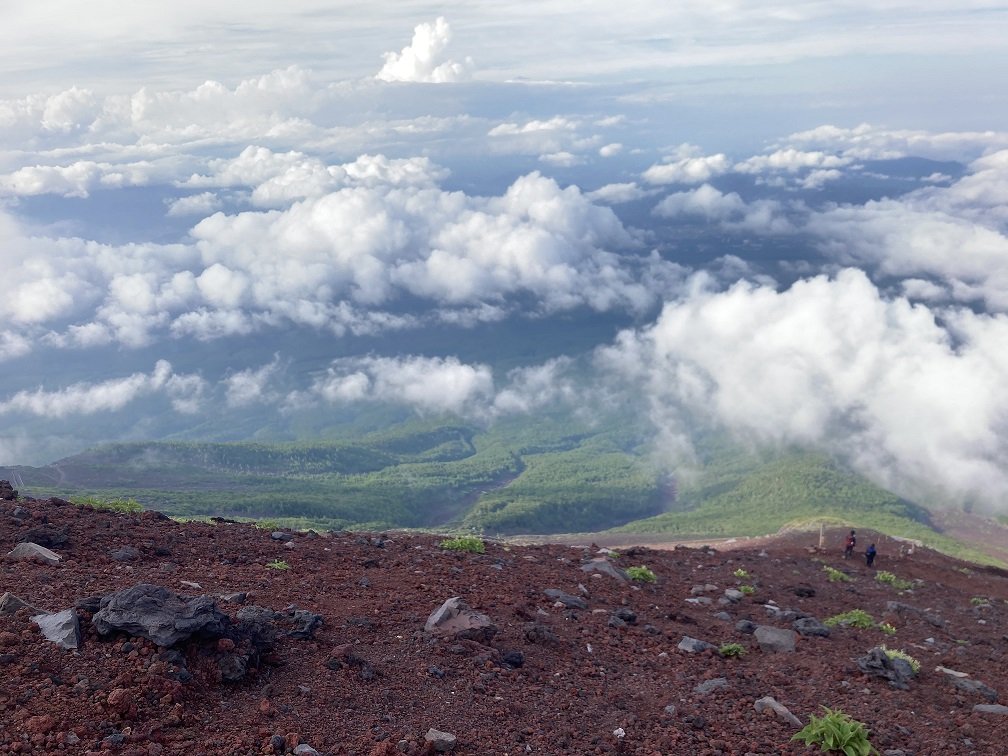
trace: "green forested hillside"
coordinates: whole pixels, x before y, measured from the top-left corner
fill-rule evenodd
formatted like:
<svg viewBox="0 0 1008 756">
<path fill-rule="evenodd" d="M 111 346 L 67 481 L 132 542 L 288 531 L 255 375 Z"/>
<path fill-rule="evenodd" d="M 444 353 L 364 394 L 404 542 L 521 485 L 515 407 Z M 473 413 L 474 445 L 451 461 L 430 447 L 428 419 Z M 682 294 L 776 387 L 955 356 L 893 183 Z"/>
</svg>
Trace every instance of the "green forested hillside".
<svg viewBox="0 0 1008 756">
<path fill-rule="evenodd" d="M 647 437 L 627 430 L 625 425 L 574 422 L 568 414 L 502 422 L 488 429 L 431 419 L 414 419 L 352 438 L 286 444 L 169 442 L 109 444 L 45 467 L 14 469 L 27 494 L 129 496 L 172 515 L 265 518 L 300 526 L 370 529 L 411 528 L 463 529 L 493 535 L 587 532 L 610 529 L 621 532 L 664 533 L 676 539 L 762 535 L 792 523 L 826 517 L 948 547 L 931 526 L 927 510 L 877 486 L 824 455 L 796 450 L 751 450 L 720 434 L 695 439 L 696 458 L 677 470 L 656 467 Z"/>
</svg>

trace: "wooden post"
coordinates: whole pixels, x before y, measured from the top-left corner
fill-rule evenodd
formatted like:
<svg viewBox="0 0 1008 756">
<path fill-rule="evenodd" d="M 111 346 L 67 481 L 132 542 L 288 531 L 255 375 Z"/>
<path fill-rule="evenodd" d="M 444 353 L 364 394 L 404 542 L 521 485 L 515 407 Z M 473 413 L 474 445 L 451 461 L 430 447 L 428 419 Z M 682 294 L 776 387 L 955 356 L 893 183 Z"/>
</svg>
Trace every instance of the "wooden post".
<svg viewBox="0 0 1008 756">
<path fill-rule="evenodd" d="M 824 524 L 823 522 L 820 523 L 819 546 L 821 550 L 825 548 L 824 537 Z"/>
</svg>

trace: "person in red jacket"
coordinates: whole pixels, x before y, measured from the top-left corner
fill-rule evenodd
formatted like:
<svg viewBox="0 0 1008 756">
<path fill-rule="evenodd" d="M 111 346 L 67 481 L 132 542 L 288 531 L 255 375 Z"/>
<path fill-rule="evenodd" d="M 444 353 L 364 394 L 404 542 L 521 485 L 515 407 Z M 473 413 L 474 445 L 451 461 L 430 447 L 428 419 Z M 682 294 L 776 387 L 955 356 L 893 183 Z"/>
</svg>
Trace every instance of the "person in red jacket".
<svg viewBox="0 0 1008 756">
<path fill-rule="evenodd" d="M 856 546 L 856 534 L 854 530 L 851 530 L 850 533 L 845 542 L 844 559 L 850 559 Z"/>
</svg>

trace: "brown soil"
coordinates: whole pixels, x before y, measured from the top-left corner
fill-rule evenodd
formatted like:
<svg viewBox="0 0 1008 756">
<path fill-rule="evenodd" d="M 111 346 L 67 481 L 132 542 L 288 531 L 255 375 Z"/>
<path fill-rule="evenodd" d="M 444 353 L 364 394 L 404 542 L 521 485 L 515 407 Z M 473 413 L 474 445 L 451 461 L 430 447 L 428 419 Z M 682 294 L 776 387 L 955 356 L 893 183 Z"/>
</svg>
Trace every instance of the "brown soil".
<svg viewBox="0 0 1008 756">
<path fill-rule="evenodd" d="M 6 553 L 30 533 L 66 534 L 60 566 L 0 561 L 0 593 L 7 590 L 49 612 L 72 607 L 78 600 L 147 581 L 188 596 L 248 591 L 248 602 L 280 610 L 292 604 L 321 614 L 326 622 L 312 640 L 282 640 L 271 659 L 239 684 L 221 683 L 213 659 L 197 641 L 182 647 L 192 679 L 182 683 L 168 674 L 151 642 L 136 638 L 100 639 L 80 609 L 83 647 L 65 652 L 45 640 L 23 611 L 0 619 L 0 753 L 245 754 L 288 752 L 300 741 L 325 754 L 417 754 L 422 752 L 429 727 L 457 735 L 456 754 L 791 754 L 819 752 L 788 741 L 797 728 L 753 709 L 755 700 L 770 694 L 804 721 L 822 705 L 839 708 L 867 724 L 876 748 L 907 754 L 1002 754 L 1008 741 L 1008 716 L 972 712 L 983 699 L 953 687 L 935 665 L 961 670 L 1008 696 L 1005 620 L 1008 615 L 1008 573 L 966 565 L 923 548 L 899 559 L 896 545 L 881 538 L 877 568 L 923 583 L 903 595 L 874 580 L 875 570 L 840 557 L 841 533 L 828 533 L 829 552 L 809 553 L 807 533 L 726 550 L 632 548 L 615 560 L 621 566 L 646 564 L 659 576 L 656 584 L 624 584 L 611 577 L 593 577 L 578 568 L 597 548 L 562 545 L 523 546 L 488 543 L 485 555 L 446 553 L 435 536 L 398 534 L 295 534 L 291 549 L 250 525 L 176 523 L 151 515 L 118 515 L 52 501 L 0 501 L 0 553 Z M 771 601 L 822 619 L 858 607 L 898 628 L 892 637 L 876 629 L 834 629 L 830 638 L 799 638 L 795 654 L 762 653 L 753 636 L 736 630 L 737 620 L 789 627 L 769 617 L 762 604 Z M 422 631 L 428 615 L 450 596 L 459 596 L 492 619 L 499 630 L 490 645 L 430 637 Z M 854 660 L 881 642 L 919 658 L 922 672 L 902 691 L 860 672 Z M 737 586 L 741 581 L 755 585 L 755 595 L 727 607 L 701 606 L 686 602 L 694 585 Z M 684 635 L 715 643 L 741 642 L 748 654 L 727 660 L 710 651 L 689 655 L 676 648 Z M 588 610 L 560 608 L 542 593 L 549 587 L 580 595 L 579 582 L 587 589 Z M 819 560 L 851 573 L 850 583 L 830 583 Z M 611 628 L 612 611 L 632 609 L 637 623 Z M 694 687 L 713 678 L 725 678 L 727 687 L 702 696 Z M 126 545 L 140 551 L 133 562 L 115 561 L 109 553 Z M 918 608 L 921 613 L 886 611 L 893 600 Z M 503 653 L 522 652 L 523 666 L 507 665 Z M 972 605 L 974 595 L 993 599 L 986 608 Z M 266 567 L 277 558 L 290 564 L 286 571 Z M 812 597 L 796 596 L 796 585 L 815 590 Z M 743 581 L 732 574 L 739 567 L 753 575 Z M 220 601 L 232 617 L 241 606 Z M 874 536 L 863 531 L 860 551 Z"/>
</svg>

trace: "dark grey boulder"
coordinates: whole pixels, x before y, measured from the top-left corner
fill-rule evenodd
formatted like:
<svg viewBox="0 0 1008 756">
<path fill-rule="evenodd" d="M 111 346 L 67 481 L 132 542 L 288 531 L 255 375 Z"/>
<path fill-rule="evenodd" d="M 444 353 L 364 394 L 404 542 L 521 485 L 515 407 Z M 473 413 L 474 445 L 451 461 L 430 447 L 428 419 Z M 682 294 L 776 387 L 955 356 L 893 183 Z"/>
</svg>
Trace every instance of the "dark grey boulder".
<svg viewBox="0 0 1008 756">
<path fill-rule="evenodd" d="M 561 590 L 549 588 L 544 590 L 544 594 L 548 597 L 560 603 L 569 608 L 586 610 L 588 606 L 586 601 L 583 598 L 569 594 Z"/>
<path fill-rule="evenodd" d="M 730 685 L 726 678 L 715 678 L 700 683 L 694 687 L 694 692 L 702 696 L 705 696 L 717 691 L 729 689 Z"/>
<path fill-rule="evenodd" d="M 754 632 L 755 639 L 759 643 L 761 651 L 765 653 L 791 653 L 795 651 L 796 633 L 789 629 L 784 629 L 767 626 L 758 626 Z"/>
<path fill-rule="evenodd" d="M 796 619 L 793 624 L 794 630 L 804 637 L 818 636 L 819 637 L 830 637 L 830 629 L 816 618 L 810 617 Z"/>
<path fill-rule="evenodd" d="M 968 693 L 980 696 L 992 703 L 997 701 L 998 695 L 996 691 L 980 681 L 970 678 L 962 678 L 946 676 L 953 686 Z"/>
<path fill-rule="evenodd" d="M 753 634 L 757 627 L 755 623 L 749 620 L 742 619 L 738 621 L 735 626 L 736 630 L 744 634 Z"/>
<path fill-rule="evenodd" d="M 687 653 L 699 653 L 708 650 L 715 650 L 717 647 L 707 642 L 687 636 L 684 636 L 677 646 L 677 648 Z"/>
<path fill-rule="evenodd" d="M 162 587 L 150 584 L 139 584 L 128 589 L 102 597 L 100 610 L 93 615 L 92 622 L 100 635 L 107 635 L 117 631 L 150 639 L 159 646 L 171 646 L 198 634 L 210 637 L 220 637 L 224 635 L 230 623 L 229 617 L 218 609 L 213 599 L 208 596 L 201 596 L 187 600 Z"/>
<path fill-rule="evenodd" d="M 617 567 L 605 557 L 591 559 L 580 567 L 581 570 L 588 573 L 597 573 L 610 576 L 621 582 L 628 582 L 629 579 L 625 572 Z"/>
<path fill-rule="evenodd" d="M 20 608 L 27 608 L 35 614 L 44 614 L 42 610 L 35 607 L 9 592 L 5 592 L 0 597 L 0 616 L 8 616 L 12 615 Z"/>
<path fill-rule="evenodd" d="M 887 680 L 895 688 L 905 690 L 909 688 L 908 682 L 914 677 L 914 673 L 909 663 L 902 659 L 896 658 L 891 659 L 883 649 L 877 647 L 872 649 L 863 657 L 856 660 L 859 669 L 868 676 Z"/>
</svg>

